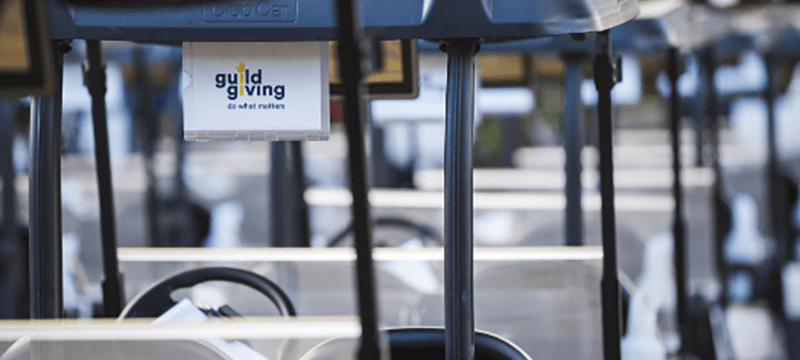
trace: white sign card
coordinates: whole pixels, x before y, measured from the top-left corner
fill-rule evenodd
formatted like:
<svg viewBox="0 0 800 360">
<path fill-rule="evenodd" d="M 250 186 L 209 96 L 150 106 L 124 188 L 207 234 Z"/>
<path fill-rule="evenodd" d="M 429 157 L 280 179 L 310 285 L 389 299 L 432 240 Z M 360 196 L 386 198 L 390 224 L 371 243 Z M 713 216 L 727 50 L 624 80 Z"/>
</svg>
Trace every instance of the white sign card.
<svg viewBox="0 0 800 360">
<path fill-rule="evenodd" d="M 324 42 L 279 42 L 271 43 L 237 42 L 188 42 L 183 44 L 184 82 L 183 87 L 184 139 L 191 140 L 230 139 L 261 140 L 328 140 L 330 130 L 329 77 L 328 44 Z"/>
</svg>

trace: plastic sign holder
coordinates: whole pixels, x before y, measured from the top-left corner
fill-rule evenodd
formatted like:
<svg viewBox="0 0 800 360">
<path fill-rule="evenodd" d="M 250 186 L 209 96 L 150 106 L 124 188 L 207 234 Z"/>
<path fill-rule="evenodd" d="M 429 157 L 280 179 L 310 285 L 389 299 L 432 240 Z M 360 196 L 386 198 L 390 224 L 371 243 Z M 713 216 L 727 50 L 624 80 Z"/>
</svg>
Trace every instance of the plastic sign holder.
<svg viewBox="0 0 800 360">
<path fill-rule="evenodd" d="M 184 139 L 191 140 L 232 139 L 257 140 L 328 140 L 330 129 L 328 43 L 324 42 L 247 43 L 187 42 L 183 44 L 185 81 L 183 90 L 184 124 Z"/>
</svg>

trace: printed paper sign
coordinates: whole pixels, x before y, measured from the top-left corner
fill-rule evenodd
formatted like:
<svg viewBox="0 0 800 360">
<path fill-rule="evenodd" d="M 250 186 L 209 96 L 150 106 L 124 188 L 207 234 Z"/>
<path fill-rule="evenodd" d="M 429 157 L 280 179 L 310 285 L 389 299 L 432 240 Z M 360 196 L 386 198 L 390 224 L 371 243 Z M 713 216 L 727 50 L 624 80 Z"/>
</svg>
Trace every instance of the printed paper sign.
<svg viewBox="0 0 800 360">
<path fill-rule="evenodd" d="M 312 42 L 259 43 L 233 42 L 219 43 L 201 42 L 183 43 L 184 80 L 183 97 L 184 119 L 184 136 L 186 140 L 230 139 L 265 140 L 326 140 L 329 135 L 329 92 L 328 43 Z"/>
</svg>

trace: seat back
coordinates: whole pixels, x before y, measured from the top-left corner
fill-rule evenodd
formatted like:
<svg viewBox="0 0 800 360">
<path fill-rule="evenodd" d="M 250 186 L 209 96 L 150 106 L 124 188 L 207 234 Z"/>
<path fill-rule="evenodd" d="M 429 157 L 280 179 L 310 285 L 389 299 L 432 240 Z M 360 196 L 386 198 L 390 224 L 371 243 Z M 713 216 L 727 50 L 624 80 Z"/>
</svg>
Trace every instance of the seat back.
<svg viewBox="0 0 800 360">
<path fill-rule="evenodd" d="M 392 360 L 413 359 L 417 360 L 440 359 L 445 358 L 445 330 L 441 328 L 396 328 L 388 331 L 391 356 Z M 481 331 L 475 331 L 475 360 L 530 360 L 529 356 L 511 342 L 496 335 Z"/>
</svg>

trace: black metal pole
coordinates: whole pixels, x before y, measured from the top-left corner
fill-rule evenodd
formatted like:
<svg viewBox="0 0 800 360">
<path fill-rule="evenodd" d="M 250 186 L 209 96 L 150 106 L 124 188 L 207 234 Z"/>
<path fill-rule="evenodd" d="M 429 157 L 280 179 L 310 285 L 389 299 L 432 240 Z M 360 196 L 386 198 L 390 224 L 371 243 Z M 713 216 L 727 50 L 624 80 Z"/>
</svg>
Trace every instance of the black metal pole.
<svg viewBox="0 0 800 360">
<path fill-rule="evenodd" d="M 289 163 L 291 178 L 292 217 L 293 231 L 292 246 L 301 247 L 310 247 L 310 226 L 308 205 L 304 198 L 304 194 L 307 187 L 306 185 L 304 167 L 304 159 L 302 151 L 302 142 L 296 141 L 288 142 Z"/>
<path fill-rule="evenodd" d="M 514 152 L 516 149 L 516 141 L 519 118 L 517 115 L 510 115 L 505 116 L 500 116 L 499 120 L 501 124 L 502 133 L 501 138 L 502 143 L 501 146 L 501 155 L 502 157 L 500 161 L 501 166 L 510 168 L 514 167 L 513 156 Z"/>
<path fill-rule="evenodd" d="M 15 182 L 16 176 L 13 160 L 14 124 L 17 115 L 16 103 L 3 98 L 0 102 L 0 179 L 2 179 L 2 222 L 0 229 L 0 288 L 4 289 L 0 297 L 0 319 L 11 319 L 18 318 L 22 315 L 21 292 L 25 291 L 24 282 L 27 277 L 21 276 L 27 269 L 27 263 L 24 258 L 24 250 L 21 246 L 17 221 L 16 192 Z"/>
<path fill-rule="evenodd" d="M 384 129 L 380 126 L 371 126 L 369 139 L 370 143 L 368 159 L 370 174 L 370 186 L 379 188 L 384 187 L 395 187 L 397 180 L 397 171 L 389 163 L 385 155 L 384 142 Z"/>
<path fill-rule="evenodd" d="M 604 352 L 604 360 L 620 360 L 620 294 L 618 276 L 616 247 L 613 168 L 612 110 L 611 91 L 617 80 L 618 63 L 612 60 L 609 36 L 609 30 L 596 34 L 596 52 L 594 76 L 598 95 L 598 141 L 600 161 L 600 182 L 603 256 L 602 295 L 602 313 Z"/>
<path fill-rule="evenodd" d="M 298 193 L 300 186 L 295 176 L 293 153 L 293 144 L 299 144 L 299 142 L 278 141 L 270 143 L 269 217 L 268 221 L 271 225 L 271 237 L 269 244 L 273 247 L 288 247 L 309 246 L 309 242 L 301 246 L 300 242 L 308 241 L 309 230 L 307 218 L 297 212 L 302 211 L 297 195 L 305 205 L 302 193 Z M 286 291 L 289 296 L 295 297 L 297 293 L 297 265 L 289 263 L 282 263 L 279 268 L 278 279 L 283 284 Z"/>
<path fill-rule="evenodd" d="M 444 46 L 448 56 L 446 104 L 446 114 L 444 207 L 445 217 L 444 267 L 445 271 L 445 354 L 447 360 L 471 360 L 474 355 L 473 265 L 473 153 L 474 93 L 474 56 L 478 49 L 478 42 L 474 38 L 447 42 Z"/>
<path fill-rule="evenodd" d="M 115 214 L 107 123 L 105 98 L 106 90 L 106 82 L 105 67 L 102 61 L 101 46 L 99 40 L 86 40 L 87 64 L 85 70 L 85 83 L 91 96 L 92 102 L 91 106 L 94 134 L 96 169 L 100 207 L 101 243 L 104 276 L 102 283 L 104 316 L 116 318 L 121 312 L 124 300 L 122 284 L 117 256 Z"/>
<path fill-rule="evenodd" d="M 186 144 L 183 138 L 183 117 L 181 112 L 181 116 L 171 120 L 176 122 L 173 128 L 172 137 L 175 143 L 175 173 L 172 179 L 174 186 L 180 220 L 180 233 L 177 239 L 181 247 L 192 247 L 197 246 L 199 233 L 198 225 L 198 219 L 195 215 L 194 205 L 190 199 L 184 179 L 184 167 L 186 159 Z M 176 87 L 175 91 L 179 93 L 179 91 Z M 205 239 L 199 239 L 201 243 Z"/>
<path fill-rule="evenodd" d="M 30 314 L 32 319 L 50 319 L 63 317 L 61 192 L 61 130 L 63 55 L 67 50 L 68 44 L 57 42 L 55 50 L 56 65 L 55 78 L 55 89 L 52 94 L 42 97 L 33 97 L 31 103 L 30 179 L 30 230 L 29 253 L 30 283 Z"/>
<path fill-rule="evenodd" d="M 671 48 L 668 52 L 668 77 L 671 83 L 670 108 L 670 137 L 671 141 L 673 181 L 672 194 L 674 199 L 673 220 L 672 228 L 674 240 L 674 259 L 677 305 L 678 323 L 682 341 L 681 351 L 686 351 L 685 345 L 688 339 L 687 335 L 690 329 L 686 328 L 689 320 L 688 316 L 686 287 L 687 281 L 686 270 L 687 266 L 685 257 L 686 253 L 685 228 L 683 217 L 683 201 L 681 177 L 680 138 L 681 127 L 680 100 L 680 95 L 678 87 L 678 80 L 682 70 L 681 55 L 677 48 Z"/>
<path fill-rule="evenodd" d="M 269 202 L 271 231 L 272 235 L 271 246 L 276 247 L 310 247 L 310 233 L 307 204 L 304 199 L 304 193 L 306 189 L 303 166 L 302 143 L 298 141 L 283 141 L 281 142 L 273 142 L 270 146 L 270 197 Z"/>
<path fill-rule="evenodd" d="M 566 181 L 565 187 L 566 205 L 564 230 L 566 246 L 579 246 L 583 244 L 583 214 L 581 201 L 582 195 L 582 188 L 581 175 L 582 171 L 581 154 L 584 144 L 583 117 L 580 90 L 583 77 L 583 57 L 577 55 L 563 56 L 566 62 L 564 116 L 564 146 L 566 161 L 565 165 Z"/>
<path fill-rule="evenodd" d="M 148 246 L 152 247 L 161 246 L 169 246 L 169 240 L 162 231 L 159 217 L 160 203 L 157 192 L 157 180 L 155 170 L 155 154 L 157 138 L 157 129 L 155 115 L 151 110 L 151 104 L 149 93 L 152 89 L 145 59 L 144 49 L 140 46 L 136 46 L 133 50 L 133 69 L 135 76 L 132 90 L 134 99 L 132 112 L 135 125 L 139 127 L 139 135 L 146 179 L 146 192 L 145 196 L 147 229 L 148 235 Z"/>
<path fill-rule="evenodd" d="M 784 332 L 787 359 L 800 359 L 800 344 L 796 341 L 800 335 L 800 321 L 792 319 L 785 314 L 784 305 L 783 269 L 785 265 L 795 258 L 794 237 L 791 212 L 797 195 L 797 188 L 793 181 L 785 175 L 780 166 L 777 145 L 777 138 L 775 101 L 777 93 L 775 69 L 778 65 L 778 60 L 774 53 L 768 52 L 764 58 L 767 71 L 767 82 L 764 96 L 768 111 L 767 126 L 768 163 L 767 168 L 767 186 L 768 214 L 777 251 L 772 263 L 768 300 L 774 312 L 780 317 Z"/>
<path fill-rule="evenodd" d="M 723 306 L 726 304 L 727 284 L 725 280 L 726 268 L 724 257 L 724 250 L 725 238 L 730 230 L 731 222 L 731 216 L 730 209 L 725 200 L 722 182 L 722 171 L 720 161 L 718 96 L 714 80 L 714 75 L 716 71 L 716 60 L 713 46 L 709 46 L 705 51 L 703 58 L 705 66 L 704 77 L 706 92 L 706 108 L 708 116 L 710 158 L 714 179 L 712 186 L 712 193 L 713 233 L 716 267 L 722 290 L 721 292 L 720 301 Z"/>
<path fill-rule="evenodd" d="M 285 193 L 287 186 L 286 172 L 287 160 L 286 142 L 278 141 L 270 143 L 270 196 L 269 200 L 271 232 L 272 236 L 271 242 L 271 246 L 276 247 L 285 247 L 287 234 L 286 198 Z"/>
<path fill-rule="evenodd" d="M 694 166 L 699 168 L 703 166 L 704 162 L 704 136 L 703 131 L 705 128 L 704 119 L 702 115 L 698 111 L 694 113 L 698 116 L 694 119 L 695 133 L 695 151 Z"/>
<path fill-rule="evenodd" d="M 16 224 L 16 208 L 15 171 L 13 159 L 14 125 L 16 112 L 11 102 L 3 98 L 0 102 L 0 126 L 0 179 L 2 179 L 2 209 L 4 230 L 2 234 L 5 243 L 16 242 L 17 231 Z"/>
<path fill-rule="evenodd" d="M 772 235 L 776 244 L 778 264 L 782 264 L 788 254 L 793 253 L 794 249 L 789 249 L 785 230 L 787 217 L 784 211 L 787 207 L 784 200 L 786 196 L 779 172 L 779 168 L 777 149 L 775 104 L 776 93 L 775 74 L 776 59 L 773 54 L 767 53 L 764 57 L 765 64 L 767 69 L 767 82 L 764 94 L 768 114 L 767 121 L 767 134 L 768 160 L 766 172 L 768 182 L 767 191 L 768 216 L 770 220 Z"/>
<path fill-rule="evenodd" d="M 792 241 L 788 240 L 791 208 L 789 203 L 795 201 L 786 199 L 791 196 L 789 187 L 791 180 L 786 177 L 780 168 L 777 144 L 775 100 L 777 94 L 775 69 L 778 65 L 778 60 L 773 53 L 769 52 L 764 57 L 767 73 L 767 82 L 764 96 L 768 111 L 767 126 L 768 161 L 766 170 L 767 180 L 767 212 L 776 249 L 771 271 L 768 299 L 773 310 L 780 316 L 784 315 L 782 290 L 781 269 L 794 251 L 789 245 Z"/>
<path fill-rule="evenodd" d="M 372 360 L 386 357 L 381 351 L 377 322 L 378 313 L 373 266 L 370 212 L 368 197 L 368 174 L 366 168 L 365 128 L 367 124 L 367 109 L 363 98 L 364 86 L 362 82 L 364 76 L 365 58 L 362 52 L 365 37 L 361 26 L 362 22 L 360 4 L 358 0 L 337 0 L 337 10 L 339 30 L 338 54 L 341 74 L 344 83 L 345 93 L 343 104 L 343 116 L 348 145 L 348 161 L 349 185 L 353 197 L 352 212 L 355 240 L 359 314 L 361 325 L 361 341 L 358 356 L 360 360 Z"/>
</svg>

